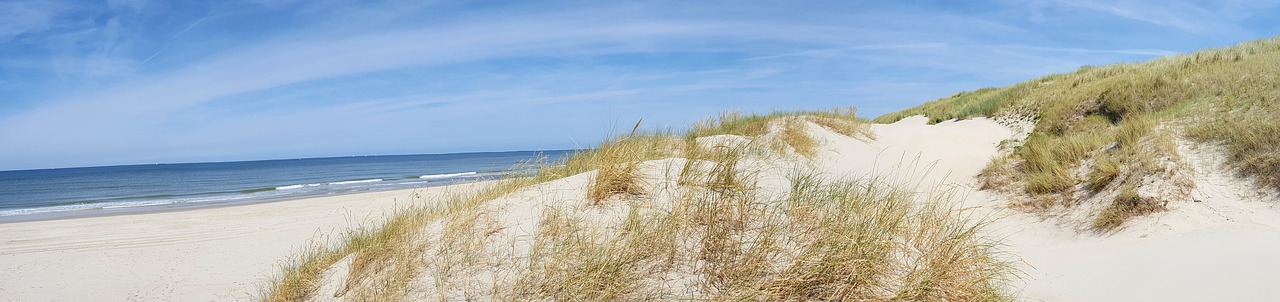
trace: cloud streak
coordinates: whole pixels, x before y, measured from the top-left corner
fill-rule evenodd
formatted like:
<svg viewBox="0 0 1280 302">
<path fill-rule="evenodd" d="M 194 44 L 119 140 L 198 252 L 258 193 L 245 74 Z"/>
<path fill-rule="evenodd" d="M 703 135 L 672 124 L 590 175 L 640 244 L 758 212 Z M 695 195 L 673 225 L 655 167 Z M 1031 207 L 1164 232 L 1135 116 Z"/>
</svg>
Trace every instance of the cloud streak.
<svg viewBox="0 0 1280 302">
<path fill-rule="evenodd" d="M 21 60 L 65 64 L 78 72 L 51 73 L 35 68 L 17 68 L 0 75 L 0 84 L 39 78 L 11 91 L 26 105 L 0 109 L 0 145 L 17 147 L 0 150 L 0 169 L 157 162 L 223 160 L 334 155 L 564 148 L 603 137 L 611 124 L 643 118 L 653 126 L 678 126 L 725 109 L 756 111 L 858 105 L 871 114 L 879 114 L 966 89 L 1009 84 L 1043 73 L 1070 71 L 1079 66 L 1147 58 L 1201 47 L 1193 44 L 1134 45 L 1065 44 L 1049 42 L 1055 33 L 1025 26 L 1026 19 L 1009 19 L 997 11 L 969 16 L 946 9 L 908 6 L 840 7 L 844 2 L 808 3 L 806 7 L 756 5 L 726 10 L 713 3 L 683 4 L 683 11 L 665 9 L 674 3 L 580 5 L 571 3 L 483 7 L 449 3 L 356 5 L 339 2 L 317 4 L 283 2 L 266 5 L 182 8 L 172 13 L 194 18 L 164 21 L 156 6 L 119 6 L 86 14 L 104 22 L 55 24 L 57 10 L 47 10 L 9 38 L 57 29 L 63 30 L 25 38 L 32 43 L 2 46 L 22 55 L 0 62 L 0 66 L 19 66 Z M 61 39 L 90 46 L 56 56 L 44 53 Z M 1133 19 L 1100 6 L 1082 8 Z M 1173 17 L 1156 20 L 1181 29 Z"/>
</svg>

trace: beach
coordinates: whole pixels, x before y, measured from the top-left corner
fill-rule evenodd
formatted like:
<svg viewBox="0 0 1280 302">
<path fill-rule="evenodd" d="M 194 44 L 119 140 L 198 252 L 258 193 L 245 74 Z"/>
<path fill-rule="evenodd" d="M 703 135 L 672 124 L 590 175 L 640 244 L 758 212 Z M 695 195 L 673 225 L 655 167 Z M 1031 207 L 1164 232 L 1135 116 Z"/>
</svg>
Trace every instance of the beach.
<svg viewBox="0 0 1280 302">
<path fill-rule="evenodd" d="M 0 0 L 0 242 L 0 301 L 244 301 L 267 302 L 426 301 L 873 301 L 877 302 L 1280 301 L 1280 76 L 1280 1 L 1023 1 L 941 2 L 765 1 L 726 4 L 702 1 L 232 1 L 88 1 Z"/>
<path fill-rule="evenodd" d="M 922 116 L 889 124 L 869 125 L 874 139 L 847 137 L 809 123 L 807 131 L 821 143 L 811 163 L 829 177 L 885 176 L 918 184 L 921 190 L 947 189 L 956 194 L 962 214 L 988 220 L 984 235 L 999 242 L 998 249 L 1017 271 L 1008 291 L 1022 301 L 1138 301 L 1263 300 L 1280 294 L 1280 289 L 1270 286 L 1280 263 L 1271 259 L 1280 251 L 1280 213 L 1274 207 L 1274 196 L 1244 194 L 1251 186 L 1211 163 L 1212 154 L 1183 150 L 1197 169 L 1192 199 L 1170 201 L 1170 210 L 1137 218 L 1112 233 L 1089 232 L 1068 218 L 1011 209 L 1009 200 L 979 189 L 975 177 L 1006 140 L 1017 137 L 1020 131 L 984 118 L 928 124 Z M 254 300 L 280 270 L 278 266 L 312 242 L 328 243 L 352 228 L 376 224 L 397 208 L 430 202 L 443 194 L 468 190 L 472 184 L 442 187 L 319 197 L 255 204 L 177 211 L 0 224 L 0 296 L 12 301 L 155 300 L 213 301 Z M 520 251 L 528 248 L 543 210 L 560 209 L 582 213 L 606 225 L 617 222 L 627 203 L 591 205 L 582 198 L 594 171 L 532 186 L 478 207 L 493 219 L 492 242 Z M 664 186 L 682 159 L 664 159 L 643 163 L 652 202 L 660 202 Z M 785 191 L 788 162 L 758 162 L 761 190 Z M 332 265 L 314 300 L 330 300 L 343 287 L 349 259 Z M 699 143 L 728 144 L 745 139 L 738 136 L 700 138 Z"/>
<path fill-rule="evenodd" d="M 261 289 L 279 272 L 279 265 L 314 241 L 324 245 L 329 240 L 341 237 L 347 229 L 375 224 L 398 208 L 413 205 L 453 190 L 463 190 L 472 184 L 319 197 L 243 205 L 160 212 L 38 221 L 0 223 L 0 301 L 252 301 Z"/>
</svg>

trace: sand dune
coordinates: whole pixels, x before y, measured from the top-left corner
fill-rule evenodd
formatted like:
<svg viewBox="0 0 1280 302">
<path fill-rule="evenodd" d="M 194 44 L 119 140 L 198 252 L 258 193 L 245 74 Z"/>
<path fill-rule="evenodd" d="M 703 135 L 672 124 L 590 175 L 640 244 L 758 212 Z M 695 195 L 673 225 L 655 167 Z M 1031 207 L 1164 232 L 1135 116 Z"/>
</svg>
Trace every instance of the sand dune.
<svg viewBox="0 0 1280 302">
<path fill-rule="evenodd" d="M 871 125 L 876 139 L 851 138 L 814 126 L 807 128 L 822 143 L 811 164 L 832 177 L 894 174 L 919 181 L 922 189 L 949 188 L 964 193 L 963 208 L 976 216 L 994 218 L 988 231 L 1001 239 L 1023 273 L 1012 289 L 1025 301 L 1261 301 L 1280 296 L 1280 288 L 1274 287 L 1280 267 L 1280 217 L 1275 197 L 1254 191 L 1250 183 L 1223 171 L 1213 150 L 1185 147 L 1180 149 L 1195 169 L 1192 177 L 1196 184 L 1189 200 L 1170 200 L 1169 211 L 1137 218 L 1112 234 L 1089 233 L 1058 220 L 1009 209 L 1003 198 L 977 190 L 974 177 L 998 151 L 998 144 L 1020 133 L 986 118 L 928 124 L 923 117 L 911 117 L 890 125 Z M 0 224 L 0 297 L 12 300 L 249 300 L 256 291 L 255 285 L 276 271 L 275 265 L 314 237 L 329 236 L 408 202 L 410 191 L 393 191 L 187 211 Z M 527 249 L 528 239 L 547 200 L 566 202 L 582 199 L 589 173 L 539 185 L 486 205 L 498 213 L 499 235 L 511 238 L 514 250 Z M 346 261 L 337 263 L 322 291 L 325 300 L 340 286 Z M 757 163 L 765 183 L 780 180 L 785 163 Z M 659 176 L 683 158 L 646 162 L 644 170 Z M 597 218 L 605 220 L 625 214 L 597 208 Z M 427 198 L 444 190 L 436 187 L 422 194 Z M 656 179 L 651 184 L 672 180 Z"/>
</svg>

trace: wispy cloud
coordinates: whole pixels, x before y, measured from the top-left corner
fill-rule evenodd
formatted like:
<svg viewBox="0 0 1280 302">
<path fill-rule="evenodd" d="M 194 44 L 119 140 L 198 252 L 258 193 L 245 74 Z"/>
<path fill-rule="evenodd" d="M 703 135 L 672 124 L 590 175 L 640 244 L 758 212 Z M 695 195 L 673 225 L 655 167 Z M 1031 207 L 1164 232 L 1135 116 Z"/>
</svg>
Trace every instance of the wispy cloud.
<svg viewBox="0 0 1280 302">
<path fill-rule="evenodd" d="M 0 23 L 0 41 L 23 36 L 24 44 L 0 44 L 0 49 L 16 55 L 0 59 L 0 91 L 17 96 L 11 105 L 0 105 L 0 145 L 17 147 L 0 149 L 0 169 L 55 166 L 401 152 L 430 152 L 568 147 L 602 137 L 611 123 L 642 118 L 654 126 L 679 126 L 720 110 L 735 109 L 754 111 L 858 105 L 868 114 L 879 114 L 966 89 L 1008 84 L 1045 73 L 1069 71 L 1081 65 L 1131 60 L 1198 48 L 1196 41 L 1171 41 L 1167 44 L 1070 44 L 1051 38 L 1062 33 L 1029 27 L 994 10 L 976 13 L 962 8 L 832 2 L 724 6 L 714 3 L 654 3 L 632 4 L 549 2 L 505 5 L 446 2 L 380 2 L 376 3 L 279 1 L 184 6 L 131 1 L 64 9 L 0 10 L 32 21 Z M 1167 13 L 1139 12 L 1127 4 L 1089 3 L 1072 6 L 1080 10 L 1179 28 L 1210 28 L 1212 22 L 1184 16 L 1193 9 L 1179 8 Z"/>
<path fill-rule="evenodd" d="M 949 46 L 945 43 L 937 43 L 922 42 L 918 43 L 862 45 L 829 49 L 818 49 L 772 55 L 754 57 L 743 59 L 744 61 L 763 60 L 801 56 L 810 57 L 834 56 L 854 51 L 878 50 L 876 51 L 893 50 L 930 49 L 941 49 Z"/>
<path fill-rule="evenodd" d="M 164 43 L 158 50 L 135 65 L 133 69 L 135 72 L 140 67 L 153 59 L 165 51 L 174 41 L 176 39 L 197 26 L 204 21 L 208 19 L 211 16 L 207 14 L 206 15 L 194 20 L 190 24 L 167 39 Z"/>
<path fill-rule="evenodd" d="M 0 2 L 0 43 L 6 42 L 19 35 L 29 33 L 38 33 L 56 26 L 54 21 L 58 16 L 72 7 L 56 1 L 17 1 L 15 2 Z"/>
<path fill-rule="evenodd" d="M 1059 1 L 1059 3 L 1070 6 L 1097 11 L 1125 18 L 1157 25 L 1173 27 L 1192 32 L 1202 32 L 1216 26 L 1206 19 L 1208 12 L 1185 2 L 1174 1 L 1097 1 L 1083 0 L 1085 1 Z"/>
<path fill-rule="evenodd" d="M 1058 52 L 1086 54 L 1112 54 L 1137 55 L 1155 57 L 1174 55 L 1181 52 L 1167 50 L 1155 49 L 1096 49 L 1074 48 L 1052 47 L 1042 47 L 1019 45 L 1008 45 L 1006 46 L 996 46 L 1006 48 L 1032 50 L 1035 51 Z"/>
<path fill-rule="evenodd" d="M 1206 34 L 1215 33 L 1219 34 L 1240 32 L 1245 30 L 1240 21 L 1262 10 L 1270 9 L 1280 5 L 1280 1 L 1267 0 L 1259 1 L 1225 1 L 1209 2 L 1178 0 L 1167 1 L 1133 0 L 1106 1 L 1090 0 L 1071 1 L 1063 0 L 1053 0 L 1059 5 L 1101 12 L 1123 18 L 1155 25 L 1174 28 L 1191 33 Z"/>
</svg>

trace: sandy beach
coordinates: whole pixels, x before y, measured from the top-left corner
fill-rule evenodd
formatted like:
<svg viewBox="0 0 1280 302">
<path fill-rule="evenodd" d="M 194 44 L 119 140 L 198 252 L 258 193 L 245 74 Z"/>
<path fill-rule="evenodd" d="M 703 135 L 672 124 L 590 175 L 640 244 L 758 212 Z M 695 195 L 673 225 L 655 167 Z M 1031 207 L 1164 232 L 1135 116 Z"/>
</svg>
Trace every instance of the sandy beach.
<svg viewBox="0 0 1280 302">
<path fill-rule="evenodd" d="M 1189 200 L 1170 200 L 1169 211 L 1135 219 L 1114 234 L 1082 233 L 1076 225 L 1008 208 L 1007 200 L 976 189 L 975 176 L 998 151 L 1000 142 L 1018 136 L 1018 131 L 984 118 L 927 125 L 921 116 L 886 125 L 871 125 L 875 140 L 850 138 L 810 125 L 809 131 L 823 143 L 813 161 L 826 175 L 843 176 L 899 174 L 917 178 L 924 188 L 951 188 L 962 194 L 962 206 L 974 216 L 992 218 L 988 235 L 1000 238 L 1020 273 L 1011 290 L 1026 301 L 1193 301 L 1216 300 L 1257 301 L 1280 295 L 1280 289 L 1273 286 L 1280 263 L 1273 256 L 1280 253 L 1280 211 L 1274 210 L 1274 197 L 1263 194 L 1248 195 L 1249 182 L 1232 177 L 1213 162 L 1213 152 L 1184 149 L 1196 168 L 1196 187 Z M 312 240 L 333 238 L 351 227 L 376 222 L 391 210 L 438 195 L 457 186 L 335 196 L 197 210 L 0 224 L 0 298 L 13 301 L 156 300 L 214 301 L 250 300 L 278 269 L 277 265 Z M 550 206 L 571 206 L 581 201 L 589 172 L 533 187 L 489 203 L 502 227 L 496 236 L 511 238 L 514 246 L 536 230 L 537 213 Z M 675 165 L 671 159 L 647 162 L 645 171 L 660 171 Z M 322 293 L 332 292 L 345 276 L 330 274 Z M 762 187 L 772 186 L 769 174 L 780 175 L 786 171 L 763 171 Z"/>
<path fill-rule="evenodd" d="M 375 223 L 395 209 L 453 190 L 462 189 L 469 185 L 452 186 L 320 197 L 244 205 L 177 211 L 0 224 L 0 301 L 252 301 L 259 289 L 279 271 L 278 264 L 315 240 L 323 241 L 339 236 L 350 228 Z"/>
<path fill-rule="evenodd" d="M 1280 1 L 761 1 L 726 3 L 699 1 L 292 1 L 0 0 L 0 301 L 243 301 L 266 302 L 469 301 L 848 301 L 879 302 L 1280 301 L 1280 66 Z"/>
</svg>

